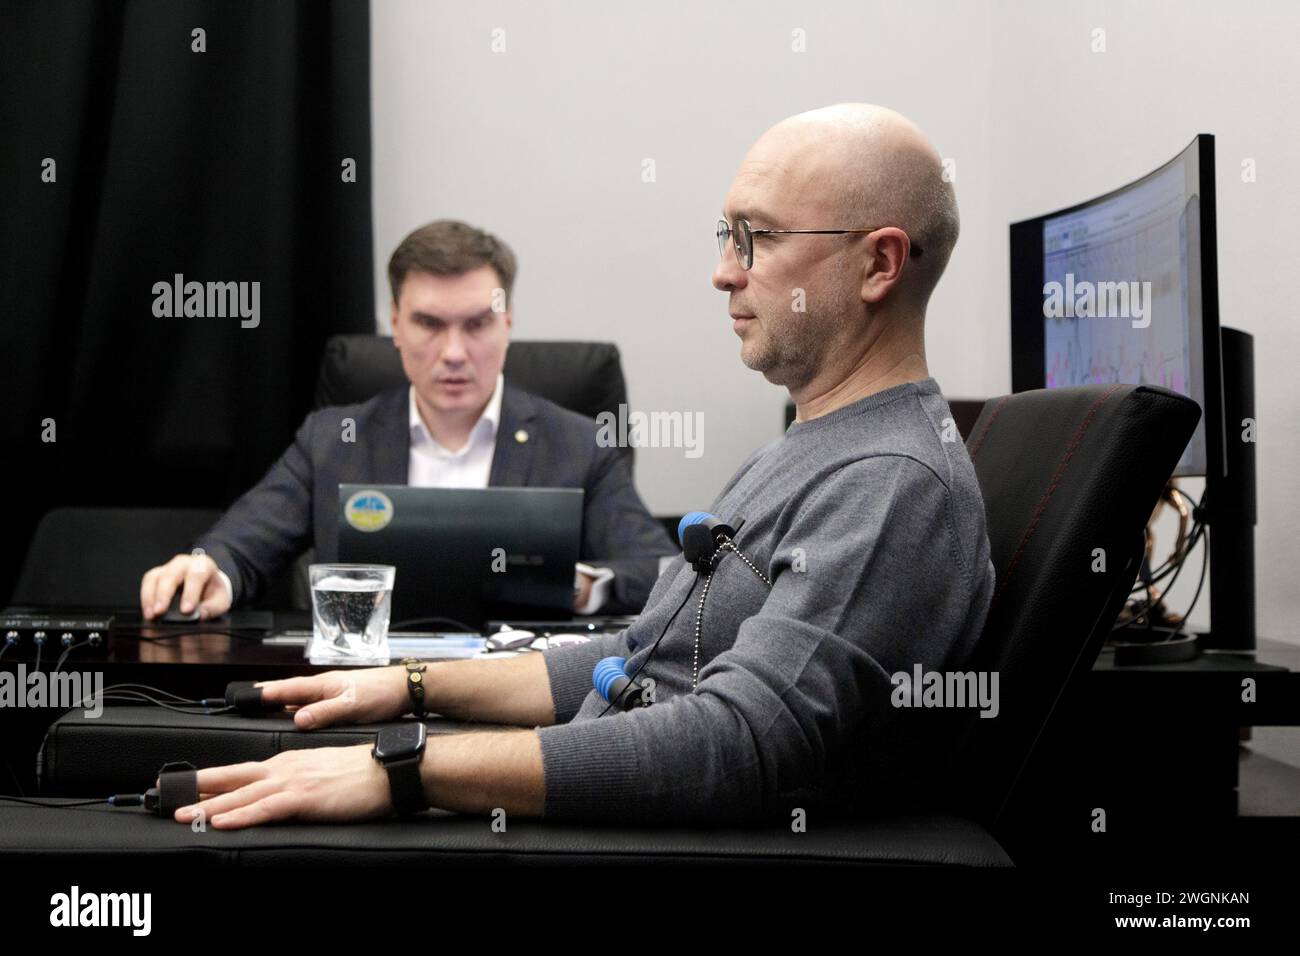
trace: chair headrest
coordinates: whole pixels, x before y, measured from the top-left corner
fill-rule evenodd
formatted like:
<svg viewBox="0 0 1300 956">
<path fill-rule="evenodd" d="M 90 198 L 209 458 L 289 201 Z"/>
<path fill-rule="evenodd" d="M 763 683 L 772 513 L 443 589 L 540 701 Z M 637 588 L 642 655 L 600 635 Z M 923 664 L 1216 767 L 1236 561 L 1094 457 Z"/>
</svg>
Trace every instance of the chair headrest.
<svg viewBox="0 0 1300 956">
<path fill-rule="evenodd" d="M 617 413 L 619 404 L 628 401 L 618 348 L 611 343 L 567 341 L 512 341 L 503 370 L 508 383 L 594 419 L 602 410 Z M 361 402 L 407 382 L 399 354 L 390 337 L 375 335 L 335 335 L 326 343 L 315 394 L 315 407 Z"/>
</svg>

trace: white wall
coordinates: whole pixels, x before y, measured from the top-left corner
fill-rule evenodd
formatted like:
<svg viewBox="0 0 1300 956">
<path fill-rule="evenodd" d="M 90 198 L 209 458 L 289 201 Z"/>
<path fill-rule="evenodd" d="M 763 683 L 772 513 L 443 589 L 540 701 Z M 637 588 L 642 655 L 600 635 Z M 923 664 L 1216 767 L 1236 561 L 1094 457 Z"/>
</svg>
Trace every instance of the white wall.
<svg viewBox="0 0 1300 956">
<path fill-rule="evenodd" d="M 397 2 L 372 3 L 376 308 L 381 331 L 387 324 L 385 264 L 404 233 L 433 218 L 457 217 L 496 231 L 515 247 L 522 265 L 514 300 L 516 337 L 606 339 L 621 346 L 633 409 L 705 412 L 704 455 L 694 461 L 673 449 L 638 450 L 637 485 L 655 513 L 677 513 L 706 505 L 748 451 L 780 433 L 785 393 L 741 365 L 722 294 L 708 282 L 717 255 L 712 228 L 728 184 L 747 147 L 768 126 L 790 113 L 838 101 L 886 104 L 914 118 L 956 166 L 963 235 L 929 310 L 927 347 L 930 369 L 950 397 L 985 397 L 1009 391 L 1007 224 L 1109 190 L 1169 159 L 1199 131 L 1217 134 L 1222 321 L 1256 335 L 1261 525 L 1258 530 L 1259 628 L 1264 636 L 1293 637 L 1300 604 L 1294 579 L 1300 511 L 1287 479 L 1300 463 L 1293 433 L 1300 397 L 1290 359 L 1300 345 L 1300 332 L 1286 307 L 1295 246 L 1283 229 L 1300 218 L 1294 38 L 1300 25 L 1300 5 L 1284 3 L 1043 3 L 1039 0 L 803 3 Z M 1175 609 L 1190 600 L 1198 563 L 1170 596 Z M 1246 185 L 1236 175 L 1243 156 L 1257 159 L 1258 182 Z M 1106 29 L 1107 52 L 1091 52 L 1094 27 Z M 656 161 L 657 182 L 641 182 L 644 158 Z M 1207 624 L 1208 583 L 1192 621 Z M 793 30 L 805 30 L 807 52 L 792 52 Z M 504 29 L 506 51 L 492 53 L 493 29 Z"/>
</svg>

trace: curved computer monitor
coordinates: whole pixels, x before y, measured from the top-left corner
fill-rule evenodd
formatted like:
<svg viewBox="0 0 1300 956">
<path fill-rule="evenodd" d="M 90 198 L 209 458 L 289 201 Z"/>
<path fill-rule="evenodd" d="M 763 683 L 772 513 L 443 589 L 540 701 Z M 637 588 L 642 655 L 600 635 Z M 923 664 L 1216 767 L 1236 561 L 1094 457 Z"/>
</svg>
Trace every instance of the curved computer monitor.
<svg viewBox="0 0 1300 956">
<path fill-rule="evenodd" d="M 1217 283 L 1213 135 L 1201 134 L 1168 163 L 1126 186 L 1069 208 L 1010 225 L 1012 350 L 1012 391 L 1098 383 L 1155 384 L 1192 397 L 1204 414 L 1175 471 L 1175 476 L 1223 474 L 1224 447 Z"/>
</svg>

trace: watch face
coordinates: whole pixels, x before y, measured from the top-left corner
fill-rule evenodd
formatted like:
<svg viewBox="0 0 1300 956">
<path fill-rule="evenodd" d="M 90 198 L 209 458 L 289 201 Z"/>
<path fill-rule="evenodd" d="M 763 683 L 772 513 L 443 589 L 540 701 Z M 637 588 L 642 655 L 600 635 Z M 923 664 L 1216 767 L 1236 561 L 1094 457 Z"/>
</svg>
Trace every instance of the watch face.
<svg viewBox="0 0 1300 956">
<path fill-rule="evenodd" d="M 377 760 L 384 761 L 415 755 L 423 749 L 426 740 L 427 728 L 423 722 L 415 721 L 405 724 L 383 728 L 377 736 L 373 754 Z"/>
</svg>

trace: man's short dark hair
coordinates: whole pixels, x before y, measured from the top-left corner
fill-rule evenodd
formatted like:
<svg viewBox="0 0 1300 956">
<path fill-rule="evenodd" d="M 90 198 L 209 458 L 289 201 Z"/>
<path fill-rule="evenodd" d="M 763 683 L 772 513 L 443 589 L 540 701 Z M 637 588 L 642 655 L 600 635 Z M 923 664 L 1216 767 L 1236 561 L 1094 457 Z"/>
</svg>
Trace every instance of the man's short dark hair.
<svg viewBox="0 0 1300 956">
<path fill-rule="evenodd" d="M 405 237 L 391 256 L 388 266 L 389 281 L 394 304 L 398 301 L 402 284 L 407 274 L 412 271 L 423 272 L 438 276 L 462 275 L 486 265 L 493 267 L 509 302 L 517 267 L 516 257 L 508 244 L 488 233 L 458 220 L 438 220 L 418 228 Z"/>
</svg>

